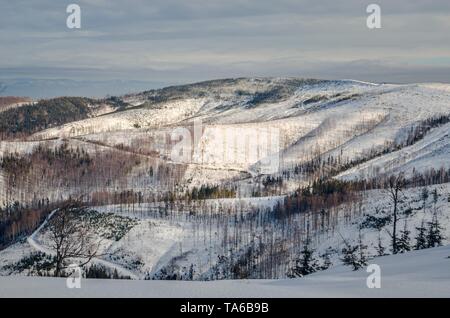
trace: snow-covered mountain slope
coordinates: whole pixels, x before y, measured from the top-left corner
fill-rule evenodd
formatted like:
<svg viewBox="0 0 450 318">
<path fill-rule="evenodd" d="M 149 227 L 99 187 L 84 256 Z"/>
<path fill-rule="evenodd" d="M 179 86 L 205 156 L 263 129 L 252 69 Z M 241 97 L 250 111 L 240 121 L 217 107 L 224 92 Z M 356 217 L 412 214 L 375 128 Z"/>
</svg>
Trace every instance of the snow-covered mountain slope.
<svg viewBox="0 0 450 318">
<path fill-rule="evenodd" d="M 432 129 L 423 139 L 412 145 L 371 160 L 348 170 L 336 177 L 346 180 L 361 178 L 373 178 L 382 175 L 390 175 L 402 172 L 409 177 L 413 176 L 414 172 L 425 172 L 431 168 L 440 169 L 438 168 L 450 169 L 450 124 L 446 124 L 440 127 Z"/>
<path fill-rule="evenodd" d="M 163 281 L 138 281 L 86 279 L 82 281 L 82 289 L 67 289 L 65 279 L 57 278 L 27 277 L 0 277 L 0 297 L 186 297 L 190 298 L 221 297 L 227 298 L 234 297 L 264 297 L 269 298 L 286 297 L 435 297 L 450 297 L 450 246 L 445 246 L 398 255 L 381 257 L 371 262 L 381 267 L 381 288 L 368 288 L 366 283 L 369 275 L 364 269 L 353 271 L 347 267 L 341 266 L 302 278 L 287 280 L 235 280 L 204 282 Z"/>
<path fill-rule="evenodd" d="M 289 78 L 240 78 L 204 82 L 126 95 L 108 100 L 116 108 L 103 111 L 86 119 L 43 130 L 28 137 L 31 142 L 0 142 L 1 153 L 29 150 L 31 145 L 35 145 L 49 139 L 65 138 L 90 152 L 102 146 L 139 154 L 183 167 L 182 184 L 190 187 L 205 184 L 237 183 L 241 192 L 248 195 L 244 181 L 262 174 L 278 174 L 284 171 L 291 171 L 297 166 L 321 156 L 325 160 L 332 158 L 342 164 L 366 161 L 378 157 L 357 167 L 342 173 L 342 178 L 352 178 L 356 175 L 372 175 L 379 172 L 388 173 L 402 171 L 423 171 L 432 168 L 436 170 L 448 167 L 448 137 L 445 133 L 449 126 L 440 126 L 425 134 L 424 138 L 405 148 L 392 153 L 392 145 L 403 145 L 410 139 L 411 131 L 426 120 L 441 116 L 450 116 L 450 84 L 415 84 L 401 85 L 368 83 L 350 80 L 320 80 Z M 187 128 L 193 141 L 192 156 L 180 162 L 171 157 L 179 136 L 177 128 Z M 286 179 L 286 192 L 294 189 L 302 180 L 297 178 L 294 183 Z M 146 168 L 132 170 L 133 178 Z"/>
<path fill-rule="evenodd" d="M 102 116 L 71 123 L 39 132 L 31 137 L 35 140 L 59 137 L 69 137 L 90 135 L 86 138 L 101 139 L 107 143 L 115 143 L 114 132 L 127 131 L 131 134 L 135 131 L 151 128 L 156 130 L 166 127 L 187 126 L 194 118 L 202 121 L 202 136 L 193 159 L 195 163 L 203 165 L 247 170 L 263 158 L 259 156 L 246 155 L 241 151 L 242 143 L 230 142 L 225 146 L 217 146 L 225 143 L 225 139 L 244 141 L 258 136 L 258 131 L 271 129 L 279 135 L 278 151 L 282 158 L 282 167 L 288 168 L 320 153 L 337 154 L 341 152 L 346 161 L 361 156 L 371 150 L 384 147 L 387 143 L 400 142 L 405 139 L 411 126 L 425 119 L 450 112 L 450 93 L 445 84 L 435 85 L 430 84 L 404 85 L 372 84 L 349 80 L 339 81 L 326 81 L 276 78 L 272 79 L 246 79 L 222 80 L 156 90 L 122 97 L 123 101 L 129 105 L 125 110 Z M 240 153 L 240 158 L 224 158 L 224 153 Z M 264 137 L 259 141 L 251 140 L 256 144 L 256 151 L 263 147 Z M 244 138 L 225 137 L 230 131 Z"/>
<path fill-rule="evenodd" d="M 69 123 L 65 125 L 45 130 L 37 133 L 30 138 L 32 139 L 46 139 L 58 137 L 71 137 L 89 134 L 116 131 L 144 127 L 151 128 L 155 128 L 173 124 L 184 120 L 195 114 L 205 102 L 201 99 L 197 100 L 189 99 L 160 104 L 156 107 L 144 107 L 118 112 L 103 116 L 99 116 L 80 121 Z"/>
<path fill-rule="evenodd" d="M 104 100 L 98 112 L 93 111 L 89 118 L 43 130 L 28 136 L 28 140 L 0 141 L 0 153 L 28 153 L 38 145 L 54 147 L 60 143 L 57 139 L 65 138 L 72 147 L 79 147 L 90 153 L 109 151 L 137 154 L 145 161 L 128 173 L 131 183 L 142 188 L 149 184 L 145 179 L 145 170 L 149 170 L 149 160 L 153 169 L 160 165 L 180 166 L 180 173 L 174 184 L 191 187 L 206 184 L 236 184 L 243 195 L 250 195 L 253 190 L 247 181 L 263 174 L 279 175 L 282 171 L 291 171 L 297 166 L 321 156 L 325 160 L 330 158 L 343 164 L 355 161 L 359 163 L 378 157 L 342 173 L 341 178 L 353 178 L 357 175 L 372 176 L 377 173 L 424 171 L 431 168 L 448 168 L 448 125 L 436 127 L 412 145 L 392 153 L 391 145 L 404 145 L 410 138 L 411 131 L 425 120 L 450 114 L 450 86 L 446 84 L 414 84 L 402 85 L 365 83 L 351 80 L 332 81 L 289 78 L 242 78 L 204 82 L 149 91 Z M 173 151 L 179 137 L 177 128 L 187 128 L 193 141 L 192 156 L 180 162 L 173 158 Z M 305 181 L 301 176 L 291 180 L 285 180 L 285 192 L 289 192 Z"/>
<path fill-rule="evenodd" d="M 102 242 L 103 257 L 97 260 L 110 269 L 121 269 L 135 278 L 209 280 L 234 277 L 269 278 L 285 278 L 311 230 L 311 243 L 322 263 L 323 255 L 328 255 L 335 269 L 310 277 L 342 276 L 351 296 L 359 290 L 353 284 L 359 276 L 340 267 L 343 248 L 348 244 L 357 245 L 360 239 L 367 247 L 367 255 L 372 258 L 377 256 L 379 243 L 390 253 L 393 205 L 385 189 L 372 189 L 372 183 L 344 184 L 330 178 L 345 180 L 383 178 L 403 171 L 408 179 L 419 172 L 429 177 L 429 170 L 450 169 L 450 84 L 416 84 L 400 85 L 367 83 L 349 80 L 331 81 L 288 78 L 242 78 L 204 82 L 149 91 L 96 101 L 89 99 L 89 112 L 81 117 L 53 116 L 63 120 L 36 125 L 34 116 L 21 118 L 19 126 L 12 124 L 0 144 L 0 202 L 9 236 L 2 243 L 5 249 L 0 252 L 0 273 L 6 275 L 41 273 L 30 266 L 29 259 L 39 259 L 36 251 L 50 251 L 49 234 L 41 230 L 26 242 L 22 238 L 32 232 L 43 219 L 34 219 L 17 210 L 49 208 L 69 198 L 82 198 L 97 220 L 104 220 L 101 226 L 96 223 L 94 237 Z M 440 180 L 427 178 L 428 199 L 422 200 L 423 189 L 416 183 L 408 183 L 397 205 L 401 219 L 397 231 L 409 231 L 411 248 L 419 225 L 429 227 L 434 217 L 439 218 L 443 237 L 440 243 L 448 244 L 450 239 L 450 195 L 449 170 L 444 170 Z M 299 288 L 298 295 L 306 296 L 306 290 L 294 283 L 280 281 L 280 294 L 284 295 L 291 288 Z M 251 288 L 261 288 L 263 294 L 278 290 L 277 283 L 256 282 Z M 401 276 L 394 262 L 386 262 L 386 268 L 392 268 L 393 286 Z M 101 236 L 112 228 L 120 232 L 120 237 Z M 330 295 L 338 291 L 331 288 L 329 293 L 312 288 L 312 294 Z M 22 219 L 14 223 L 8 217 L 16 212 Z M 22 130 L 28 123 L 32 123 L 33 130 Z M 125 218 L 130 226 L 122 227 Z M 435 279 L 426 274 L 422 279 Z M 440 281 L 436 289 L 442 291 Z"/>
</svg>

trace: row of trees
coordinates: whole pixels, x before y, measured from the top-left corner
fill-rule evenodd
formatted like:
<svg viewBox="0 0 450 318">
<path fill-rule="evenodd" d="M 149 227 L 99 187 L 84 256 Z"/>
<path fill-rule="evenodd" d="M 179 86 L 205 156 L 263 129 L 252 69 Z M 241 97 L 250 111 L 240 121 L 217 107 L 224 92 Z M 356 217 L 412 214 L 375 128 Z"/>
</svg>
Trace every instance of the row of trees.
<svg viewBox="0 0 450 318">
<path fill-rule="evenodd" d="M 416 227 L 417 234 L 414 243 L 411 242 L 410 232 L 407 227 L 405 221 L 405 226 L 398 238 L 392 246 L 392 252 L 395 254 L 408 252 L 412 250 L 419 250 L 441 246 L 444 238 L 442 234 L 442 228 L 436 214 L 434 214 L 432 220 L 425 225 L 424 220 L 419 227 Z M 312 247 L 308 238 L 303 245 L 298 257 L 295 258 L 293 264 L 287 272 L 287 276 L 291 278 L 300 277 L 322 270 L 328 269 L 332 264 L 330 260 L 330 253 L 325 253 L 320 259 L 315 256 L 316 252 Z M 368 265 L 369 256 L 367 250 L 367 246 L 363 242 L 362 236 L 360 232 L 357 244 L 351 244 L 342 238 L 345 245 L 340 254 L 342 263 L 349 266 L 355 271 Z M 377 250 L 378 256 L 387 256 L 386 249 L 381 242 L 381 236 L 379 236 Z"/>
<path fill-rule="evenodd" d="M 334 179 L 326 180 L 319 179 L 308 186 L 301 187 L 291 195 L 286 196 L 283 204 L 276 207 L 275 212 L 277 215 L 282 216 L 309 211 L 315 211 L 317 212 L 334 207 L 346 202 L 357 202 L 360 197 L 358 191 L 355 191 L 353 183 Z"/>
<path fill-rule="evenodd" d="M 30 205 L 25 205 L 21 204 L 17 201 L 11 204 L 8 204 L 2 208 L 0 208 L 0 249 L 4 248 L 10 244 L 23 237 L 30 234 L 38 226 L 54 207 L 47 199 L 42 199 Z"/>
<path fill-rule="evenodd" d="M 217 185 L 203 185 L 198 188 L 194 187 L 186 192 L 185 196 L 188 201 L 195 200 L 215 199 L 222 198 L 236 198 L 236 192 L 235 188 L 230 188 Z"/>
<path fill-rule="evenodd" d="M 349 200 L 338 207 L 331 205 L 326 209 L 319 210 L 307 209 L 299 213 L 287 214 L 282 216 L 269 210 L 256 209 L 252 211 L 250 207 L 245 206 L 231 214 L 223 208 L 216 210 L 204 205 L 198 205 L 194 214 L 186 213 L 186 206 L 181 206 L 179 202 L 174 202 L 174 206 L 161 204 L 158 209 L 165 212 L 159 215 L 156 210 L 151 217 L 159 217 L 176 225 L 181 221 L 191 226 L 192 245 L 199 250 L 206 249 L 210 250 L 210 259 L 204 264 L 197 264 L 199 273 L 204 273 L 207 268 L 212 269 L 198 278 L 206 279 L 229 278 L 275 278 L 284 277 L 288 272 L 290 276 L 303 275 L 312 269 L 320 270 L 330 265 L 329 255 L 323 255 L 316 263 L 312 260 L 314 252 L 311 253 L 311 246 L 322 239 L 338 234 L 335 229 L 341 225 L 343 220 L 347 220 L 350 224 L 356 215 L 362 215 L 358 201 Z M 354 267 L 361 266 L 367 258 L 362 242 L 356 246 L 347 243 L 341 255 L 343 261 Z M 438 219 L 437 217 L 424 226 L 424 245 L 417 245 L 428 247 L 439 245 L 442 240 Z M 395 248 L 397 254 L 414 247 L 409 238 L 410 234 L 405 227 L 404 231 L 398 231 Z M 308 192 L 317 195 L 333 194 L 339 189 L 348 189 L 342 185 L 332 185 L 322 182 L 314 186 L 314 190 Z M 384 190 L 387 195 L 398 190 L 397 203 L 401 201 L 401 183 L 397 188 L 396 183 L 401 180 L 397 177 L 392 183 L 392 192 L 388 189 Z M 397 209 L 399 223 L 404 213 L 398 204 Z M 305 268 L 309 258 L 312 262 L 311 269 Z M 290 258 L 296 266 L 289 265 Z M 351 211 L 350 218 L 344 217 Z M 301 247 L 300 257 L 296 256 Z M 218 256 L 219 262 L 214 261 Z M 433 191 L 431 197 L 435 196 Z"/>
<path fill-rule="evenodd" d="M 402 192 L 407 183 L 402 173 L 395 176 L 391 176 L 388 181 L 388 187 L 386 190 L 392 203 L 393 209 L 392 213 L 393 221 L 392 233 L 388 232 L 392 239 L 392 251 L 394 254 L 410 250 L 409 236 L 410 232 L 406 228 L 406 221 L 404 230 L 399 235 L 398 230 L 398 225 L 400 218 L 399 204 L 401 200 Z M 427 235 L 426 233 L 427 229 L 423 225 L 417 229 L 419 233 L 416 239 L 416 249 L 419 249 L 427 247 L 433 247 L 437 245 L 441 245 L 442 241 L 441 229 L 437 215 L 436 206 L 439 195 L 436 188 L 432 193 L 432 197 L 434 205 L 433 221 L 427 223 L 429 226 Z M 423 210 L 425 215 L 427 205 L 427 201 L 429 197 L 429 192 L 426 187 L 422 190 L 420 198 L 423 203 Z"/>
<path fill-rule="evenodd" d="M 282 171 L 281 175 L 286 179 L 290 179 L 299 176 L 303 180 L 311 181 L 319 179 L 327 179 L 353 167 L 377 157 L 403 148 L 411 145 L 424 138 L 427 132 L 433 128 L 441 126 L 450 122 L 450 114 L 442 114 L 424 120 L 412 125 L 406 133 L 404 138 L 399 139 L 394 142 L 387 142 L 381 147 L 368 149 L 358 157 L 354 158 L 349 156 L 344 153 L 342 147 L 340 153 L 332 153 L 325 156 L 319 151 L 312 150 L 308 160 Z M 430 176 L 422 175 L 418 177 L 422 179 L 417 181 L 423 184 L 427 181 L 429 186 L 432 182 L 427 180 L 431 177 L 435 179 L 443 178 L 444 171 L 434 171 L 430 170 L 430 174 L 441 174 L 438 176 Z M 379 176 L 378 171 L 374 171 L 374 178 Z M 439 183 L 443 183 L 442 179 Z"/>
</svg>

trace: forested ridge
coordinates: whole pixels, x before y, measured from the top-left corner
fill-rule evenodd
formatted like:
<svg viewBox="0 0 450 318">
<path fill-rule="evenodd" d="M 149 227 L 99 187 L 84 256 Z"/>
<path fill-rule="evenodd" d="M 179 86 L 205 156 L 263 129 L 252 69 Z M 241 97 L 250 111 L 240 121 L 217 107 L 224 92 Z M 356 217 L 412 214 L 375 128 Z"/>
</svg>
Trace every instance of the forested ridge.
<svg viewBox="0 0 450 318">
<path fill-rule="evenodd" d="M 84 119 L 89 117 L 90 111 L 89 104 L 95 102 L 89 98 L 75 97 L 60 97 L 52 99 L 41 100 L 34 104 L 29 104 L 14 108 L 8 109 L 0 113 L 0 135 L 3 139 L 11 136 L 16 137 L 25 136 L 47 128 L 58 126 L 69 122 Z"/>
</svg>

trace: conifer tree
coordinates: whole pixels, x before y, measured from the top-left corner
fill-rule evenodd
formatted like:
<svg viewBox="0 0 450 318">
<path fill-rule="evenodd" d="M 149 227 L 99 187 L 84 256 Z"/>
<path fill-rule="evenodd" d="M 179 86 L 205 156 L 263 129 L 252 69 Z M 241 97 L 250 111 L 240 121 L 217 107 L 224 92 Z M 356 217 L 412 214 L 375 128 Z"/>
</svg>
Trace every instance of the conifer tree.
<svg viewBox="0 0 450 318">
<path fill-rule="evenodd" d="M 432 193 L 433 203 L 433 208 L 435 214 L 436 212 L 436 208 L 439 197 L 439 192 L 438 194 L 437 188 L 435 188 Z"/>
<path fill-rule="evenodd" d="M 367 265 L 367 259 L 366 252 L 367 246 L 363 244 L 362 239 L 361 232 L 359 235 L 358 245 L 353 246 L 344 240 L 345 246 L 342 250 L 343 257 L 341 259 L 345 265 L 351 266 L 355 271 Z"/>
<path fill-rule="evenodd" d="M 416 229 L 418 232 L 417 236 L 415 238 L 415 244 L 414 249 L 417 250 L 423 249 L 427 248 L 427 237 L 426 233 L 427 229 L 425 228 L 424 221 L 422 221 L 421 226 L 417 227 L 416 228 Z"/>
<path fill-rule="evenodd" d="M 393 228 L 391 236 L 392 238 L 392 250 L 395 255 L 398 251 L 398 246 L 397 242 L 398 240 L 397 225 L 399 218 L 398 216 L 399 212 L 399 202 L 401 198 L 402 189 L 405 187 L 406 183 L 404 176 L 401 172 L 399 175 L 390 177 L 387 184 L 388 188 L 387 190 L 393 205 Z"/>
<path fill-rule="evenodd" d="M 359 235 L 358 245 L 359 255 L 359 262 L 361 267 L 367 265 L 368 258 L 366 254 L 367 247 L 368 246 L 363 244 L 362 235 L 360 230 Z"/>
<path fill-rule="evenodd" d="M 347 245 L 342 249 L 343 258 L 341 259 L 345 265 L 352 266 L 354 270 L 356 270 L 360 268 L 359 263 L 357 258 L 357 254 L 358 246 L 353 246 L 349 245 L 345 244 Z"/>
<path fill-rule="evenodd" d="M 302 277 L 306 275 L 310 274 L 319 270 L 318 260 L 314 256 L 314 250 L 310 248 L 310 242 L 309 238 L 307 238 L 300 253 L 301 254 L 299 258 L 295 260 L 295 265 L 289 270 L 288 276 L 292 278 L 295 277 Z"/>
<path fill-rule="evenodd" d="M 326 270 L 327 269 L 331 266 L 332 266 L 332 262 L 330 257 L 331 253 L 330 248 L 329 249 L 328 248 L 322 256 L 321 256 L 323 260 L 323 263 L 321 267 L 322 270 Z"/>
<path fill-rule="evenodd" d="M 400 237 L 398 243 L 398 251 L 399 253 L 403 253 L 411 250 L 410 241 L 410 232 L 407 228 L 407 223 L 405 220 L 404 228 L 400 233 Z"/>
<path fill-rule="evenodd" d="M 195 272 L 194 268 L 194 264 L 191 264 L 189 270 L 188 276 L 188 280 L 193 280 L 194 278 L 194 272 Z"/>
<path fill-rule="evenodd" d="M 430 247 L 442 246 L 442 243 L 443 237 L 441 232 L 442 228 L 440 225 L 439 220 L 438 222 L 437 214 L 435 213 L 431 222 L 428 222 L 428 226 L 429 226 L 428 230 L 427 239 L 427 247 L 432 248 Z"/>
<path fill-rule="evenodd" d="M 422 190 L 421 194 L 421 198 L 423 202 L 423 210 L 425 214 L 426 208 L 426 203 L 429 196 L 429 192 L 427 187 L 424 187 Z"/>
<path fill-rule="evenodd" d="M 381 236 L 379 232 L 378 240 L 378 244 L 376 249 L 377 249 L 378 256 L 384 256 L 386 255 L 385 251 L 385 247 L 382 245 Z"/>
<path fill-rule="evenodd" d="M 438 194 L 437 188 L 435 188 L 432 193 L 433 197 L 433 201 L 434 205 L 436 205 L 439 197 L 439 192 Z"/>
</svg>

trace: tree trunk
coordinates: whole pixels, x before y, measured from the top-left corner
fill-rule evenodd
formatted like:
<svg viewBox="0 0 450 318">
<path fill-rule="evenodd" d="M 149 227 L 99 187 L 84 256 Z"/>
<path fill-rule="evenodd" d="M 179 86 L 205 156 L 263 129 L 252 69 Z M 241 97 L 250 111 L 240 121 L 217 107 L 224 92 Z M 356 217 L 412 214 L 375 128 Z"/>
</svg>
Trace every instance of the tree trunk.
<svg viewBox="0 0 450 318">
<path fill-rule="evenodd" d="M 397 223 L 397 200 L 395 200 L 394 207 L 394 212 L 393 229 L 392 245 L 393 247 L 393 254 L 396 254 L 397 252 L 397 237 L 396 233 Z"/>
<path fill-rule="evenodd" d="M 62 260 L 60 256 L 58 255 L 57 254 L 56 261 L 56 267 L 54 276 L 56 277 L 60 277 L 61 273 L 62 265 Z"/>
</svg>

